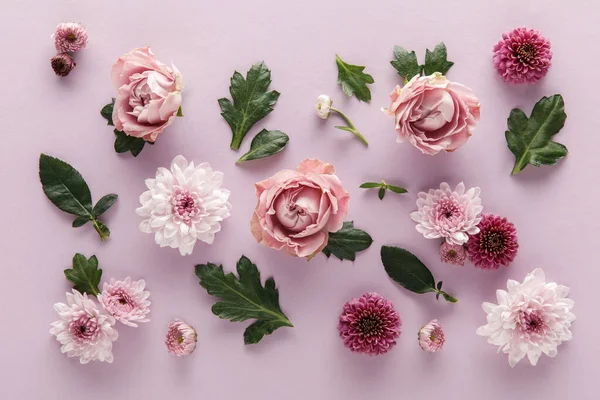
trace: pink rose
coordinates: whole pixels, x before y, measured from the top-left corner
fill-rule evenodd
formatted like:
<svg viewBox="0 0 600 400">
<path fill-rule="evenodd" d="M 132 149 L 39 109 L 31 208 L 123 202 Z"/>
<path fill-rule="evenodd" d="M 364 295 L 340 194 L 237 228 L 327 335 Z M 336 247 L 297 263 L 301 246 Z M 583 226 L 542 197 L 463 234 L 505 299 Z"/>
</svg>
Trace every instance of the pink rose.
<svg viewBox="0 0 600 400">
<path fill-rule="evenodd" d="M 138 137 L 150 142 L 154 142 L 159 134 L 174 120 L 182 103 L 181 91 L 182 87 L 182 77 L 175 66 L 169 67 L 156 60 L 149 47 L 135 49 L 119 58 L 112 68 L 111 75 L 113 84 L 118 91 L 112 116 L 115 127 L 130 136 Z"/>
<path fill-rule="evenodd" d="M 398 142 L 408 141 L 423 153 L 429 155 L 434 155 L 443 150 L 450 152 L 463 145 L 467 141 L 480 119 L 480 106 L 479 101 L 474 95 L 471 89 L 460 84 L 448 81 L 446 77 L 438 73 L 428 76 L 416 76 L 412 79 L 401 89 L 398 85 L 390 95 L 391 101 L 387 114 L 395 118 L 395 128 L 398 133 Z"/>
<path fill-rule="evenodd" d="M 271 177 L 255 185 L 258 202 L 251 221 L 251 231 L 258 242 L 277 250 L 283 249 L 293 256 L 311 258 L 320 252 L 327 245 L 329 232 L 335 232 L 341 229 L 348 211 L 349 195 L 336 175 L 333 165 L 315 159 L 305 159 L 296 170 L 282 170 Z"/>
</svg>

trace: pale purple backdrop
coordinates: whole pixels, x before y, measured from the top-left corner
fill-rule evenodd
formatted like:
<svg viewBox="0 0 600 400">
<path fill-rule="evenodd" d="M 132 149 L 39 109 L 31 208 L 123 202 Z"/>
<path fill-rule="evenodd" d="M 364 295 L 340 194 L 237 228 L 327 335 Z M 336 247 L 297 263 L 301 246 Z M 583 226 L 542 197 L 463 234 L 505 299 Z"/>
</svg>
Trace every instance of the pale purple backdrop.
<svg viewBox="0 0 600 400">
<path fill-rule="evenodd" d="M 600 137 L 597 124 L 598 8 L 589 1 L 508 0 L 402 1 L 245 1 L 233 2 L 132 0 L 108 2 L 56 1 L 7 1 L 3 2 L 2 45 L 3 92 L 0 97 L 2 183 L 0 297 L 2 306 L 0 372 L 1 399 L 146 399 L 177 398 L 222 399 L 351 400 L 434 397 L 445 399 L 595 399 L 600 351 L 598 312 L 598 178 Z M 309 262 L 257 245 L 248 225 L 255 204 L 254 183 L 284 168 L 293 168 L 307 156 L 332 162 L 351 197 L 349 220 L 372 235 L 375 243 L 353 263 L 319 256 Z M 472 88 L 481 100 L 482 120 L 468 144 L 452 154 L 427 157 L 408 144 L 396 144 L 392 123 L 380 110 L 400 78 L 390 64 L 394 44 L 415 50 L 422 62 L 425 50 L 444 40 L 455 64 L 447 76 Z M 56 316 L 52 304 L 63 300 L 69 287 L 62 273 L 76 252 L 97 256 L 106 278 L 144 278 L 151 293 L 151 321 L 136 329 L 120 325 L 112 364 L 95 362 L 85 366 L 62 355 L 48 328 Z M 157 167 L 167 166 L 178 153 L 198 162 L 205 161 L 225 173 L 225 187 L 231 189 L 232 214 L 212 245 L 198 244 L 192 256 L 181 257 L 177 250 L 157 247 L 152 237 L 138 231 L 139 218 L 134 212 L 146 178 L 153 176 Z M 474 332 L 486 319 L 480 303 L 495 300 L 495 289 L 504 287 L 508 277 L 520 280 L 535 267 L 543 267 L 550 279 L 571 287 L 577 317 L 571 342 L 562 345 L 556 358 L 543 357 L 535 369 L 524 361 L 511 370 L 506 357 Z M 513 265 L 493 272 L 441 264 L 437 257 L 438 242 L 423 239 L 410 219 L 417 193 L 445 181 L 481 187 L 485 211 L 503 214 L 516 224 L 521 248 Z M 153 146 L 147 146 L 138 158 L 114 153 L 112 131 L 98 113 L 115 93 L 108 75 L 115 59 L 133 48 L 150 45 L 160 60 L 175 63 L 184 76 L 183 118 L 178 119 Z M 209 261 L 223 264 L 228 271 L 243 253 L 257 264 L 264 277 L 275 276 L 282 306 L 296 328 L 281 328 L 258 345 L 244 346 L 242 336 L 246 323 L 230 323 L 211 314 L 212 299 L 199 285 L 192 266 Z M 510 176 L 514 158 L 505 145 L 506 118 L 513 106 L 529 111 L 540 97 L 557 93 L 564 95 L 568 120 L 556 140 L 566 145 L 571 154 L 554 167 L 528 168 L 516 178 Z M 103 244 L 91 227 L 70 228 L 72 218 L 56 209 L 45 197 L 38 180 L 38 158 L 41 151 L 67 160 L 84 175 L 95 199 L 114 191 L 120 199 L 104 218 L 113 235 Z M 336 327 L 342 303 L 367 291 L 377 291 L 394 303 L 403 321 L 403 333 L 392 352 L 379 358 L 353 354 L 342 346 Z M 219 114 L 218 97 L 228 96 L 229 76 L 263 59 L 272 70 L 273 88 L 282 93 L 273 113 L 254 127 L 237 153 L 228 149 L 232 132 Z M 491 48 L 505 30 L 524 25 L 538 29 L 552 41 L 553 67 L 539 85 L 514 87 L 502 83 L 491 66 Z M 378 254 L 383 244 L 401 245 L 417 254 L 460 302 L 454 305 L 405 291 L 386 276 Z M 54 52 L 50 36 L 58 23 L 73 20 L 87 25 L 90 46 L 76 55 L 77 67 L 66 80 L 55 77 L 48 63 Z M 375 79 L 370 105 L 345 96 L 336 83 L 335 53 L 349 62 L 366 66 Z M 234 161 L 248 149 L 251 137 L 263 128 L 284 130 L 291 138 L 288 148 L 278 156 L 237 166 Z M 167 354 L 163 341 L 166 326 L 173 317 L 184 318 L 198 330 L 198 348 L 194 354 L 183 359 Z M 337 117 L 324 122 L 315 116 L 314 99 L 323 92 L 332 96 L 337 106 L 347 112 L 372 144 L 367 149 L 349 133 L 334 129 Z M 433 355 L 422 352 L 416 342 L 417 329 L 434 317 L 446 327 L 447 343 L 443 351 Z M 361 182 L 382 179 L 407 187 L 411 193 L 378 200 L 375 192 L 358 189 Z"/>
</svg>

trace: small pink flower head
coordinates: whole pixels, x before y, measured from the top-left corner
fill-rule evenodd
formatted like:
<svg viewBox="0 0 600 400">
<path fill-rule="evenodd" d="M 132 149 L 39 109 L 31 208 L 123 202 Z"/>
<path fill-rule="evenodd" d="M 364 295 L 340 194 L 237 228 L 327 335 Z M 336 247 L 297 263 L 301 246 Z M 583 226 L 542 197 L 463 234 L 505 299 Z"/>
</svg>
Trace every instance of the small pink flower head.
<svg viewBox="0 0 600 400">
<path fill-rule="evenodd" d="M 354 352 L 372 355 L 379 355 L 387 352 L 396 345 L 396 339 L 400 336 L 401 320 L 392 303 L 376 293 L 365 293 L 359 298 L 353 299 L 345 304 L 338 325 L 339 334 L 347 348 Z"/>
<path fill-rule="evenodd" d="M 175 319 L 169 324 L 165 342 L 167 347 L 168 352 L 177 356 L 183 356 L 191 354 L 196 349 L 197 334 L 193 327 L 179 319 Z"/>
<path fill-rule="evenodd" d="M 59 24 L 55 32 L 52 36 L 56 49 L 59 53 L 68 52 L 72 53 L 80 50 L 86 47 L 88 39 L 88 35 L 86 29 L 81 24 L 73 22 Z"/>
<path fill-rule="evenodd" d="M 438 189 L 432 189 L 427 193 L 421 191 L 418 195 L 417 205 L 418 210 L 410 214 L 411 218 L 417 223 L 416 229 L 428 239 L 445 238 L 449 244 L 462 245 L 468 241 L 469 236 L 479 232 L 477 225 L 481 219 L 480 214 L 483 208 L 481 204 L 480 193 L 480 187 L 475 187 L 467 190 L 461 181 L 453 191 L 447 183 L 443 182 Z"/>
<path fill-rule="evenodd" d="M 502 39 L 493 48 L 494 56 L 493 61 L 496 69 L 505 82 L 518 84 L 523 83 L 535 83 L 546 75 L 551 65 L 552 54 L 550 42 L 545 38 L 536 30 L 522 27 L 503 34 Z"/>
<path fill-rule="evenodd" d="M 418 334 L 419 344 L 422 350 L 429 352 L 435 352 L 442 349 L 444 345 L 445 341 L 445 337 L 442 325 L 438 321 L 437 319 L 434 319 L 420 329 Z"/>
<path fill-rule="evenodd" d="M 98 299 L 108 313 L 112 315 L 115 319 L 128 326 L 137 327 L 137 323 L 148 322 L 149 320 L 146 316 L 150 311 L 149 291 L 144 291 L 145 284 L 145 280 L 131 281 L 129 276 L 123 281 L 116 281 L 112 278 L 110 283 L 104 283 L 102 293 L 98 295 Z"/>
<path fill-rule="evenodd" d="M 440 257 L 442 262 L 457 265 L 463 266 L 465 260 L 467 256 L 464 246 L 460 245 L 449 244 L 448 242 L 444 242 L 440 248 Z"/>
<path fill-rule="evenodd" d="M 67 53 L 59 53 L 51 59 L 51 66 L 53 70 L 57 76 L 65 77 L 75 68 L 76 64 L 72 57 Z"/>
<path fill-rule="evenodd" d="M 481 221 L 478 226 L 479 232 L 471 237 L 466 245 L 468 258 L 475 266 L 484 269 L 498 269 L 500 265 L 508 266 L 509 263 L 513 261 L 516 256 L 519 245 L 518 244 L 515 226 L 505 218 L 491 214 L 483 214 Z"/>
</svg>

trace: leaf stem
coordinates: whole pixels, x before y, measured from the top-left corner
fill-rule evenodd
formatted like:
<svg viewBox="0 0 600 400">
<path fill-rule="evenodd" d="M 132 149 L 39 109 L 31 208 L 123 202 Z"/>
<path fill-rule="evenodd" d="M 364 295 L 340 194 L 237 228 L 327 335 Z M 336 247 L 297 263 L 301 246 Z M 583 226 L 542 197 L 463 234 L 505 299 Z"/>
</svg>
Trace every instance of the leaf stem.
<svg viewBox="0 0 600 400">
<path fill-rule="evenodd" d="M 361 140 L 364 144 L 368 146 L 368 142 L 367 141 L 364 137 L 356 128 L 347 115 L 337 108 L 331 107 L 330 110 L 334 112 L 337 112 L 344 120 L 347 124 L 350 132 L 351 132 Z"/>
<path fill-rule="evenodd" d="M 243 135 L 237 134 L 237 132 L 236 132 L 233 137 L 232 140 L 230 147 L 231 149 L 238 150 L 240 147 L 241 143 L 243 139 Z"/>
<path fill-rule="evenodd" d="M 92 222 L 95 229 L 98 233 L 100 235 L 101 241 L 104 241 L 110 236 L 106 234 L 106 233 L 101 227 L 98 220 L 94 217 L 92 215 Z"/>
</svg>

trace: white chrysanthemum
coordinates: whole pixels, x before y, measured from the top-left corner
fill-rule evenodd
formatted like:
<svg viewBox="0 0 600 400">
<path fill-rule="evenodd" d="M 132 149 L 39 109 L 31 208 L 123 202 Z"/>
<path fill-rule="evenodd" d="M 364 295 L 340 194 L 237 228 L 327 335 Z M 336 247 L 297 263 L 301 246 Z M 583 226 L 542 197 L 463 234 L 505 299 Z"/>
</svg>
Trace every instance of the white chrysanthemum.
<svg viewBox="0 0 600 400">
<path fill-rule="evenodd" d="M 181 255 L 191 254 L 197 239 L 210 244 L 214 241 L 214 234 L 220 230 L 220 222 L 230 216 L 231 205 L 228 201 L 231 191 L 221 188 L 223 177 L 223 172 L 213 171 L 208 163 L 203 163 L 197 166 L 192 162 L 188 162 L 185 157 L 178 155 L 172 162 L 170 170 L 163 168 L 159 168 L 154 179 L 146 179 L 146 186 L 150 189 L 140 196 L 141 207 L 136 209 L 137 214 L 145 218 L 140 225 L 140 231 L 147 233 L 154 233 L 156 243 L 163 247 L 179 248 Z"/>
<path fill-rule="evenodd" d="M 454 245 L 464 245 L 468 240 L 470 235 L 479 233 L 478 225 L 481 220 L 480 214 L 482 210 L 479 187 L 470 188 L 466 191 L 464 183 L 459 183 L 454 192 L 447 183 L 442 182 L 439 189 L 432 189 L 427 193 L 421 191 L 418 195 L 417 205 L 418 210 L 409 215 L 417 224 L 416 229 L 428 239 L 445 238 L 448 243 Z"/>
<path fill-rule="evenodd" d="M 67 293 L 67 304 L 57 302 L 54 307 L 60 318 L 57 322 L 52 322 L 50 332 L 62 344 L 61 351 L 71 357 L 79 357 L 82 364 L 97 360 L 112 363 L 113 359 L 112 348 L 112 342 L 118 339 L 118 333 L 113 327 L 115 320 L 112 316 L 101 313 L 93 300 L 86 295 L 73 289 L 72 293 Z"/>
<path fill-rule="evenodd" d="M 539 268 L 528 274 L 522 283 L 512 280 L 508 280 L 507 285 L 508 291 L 498 290 L 497 295 L 498 304 L 488 303 L 483 303 L 483 309 L 487 314 L 487 324 L 477 329 L 477 334 L 488 337 L 488 343 L 499 346 L 499 350 L 508 355 L 510 367 L 514 367 L 526 354 L 532 365 L 536 365 L 542 353 L 550 357 L 556 356 L 558 345 L 573 338 L 570 329 L 571 323 L 575 320 L 575 316 L 571 311 L 574 305 L 573 300 L 566 298 L 569 292 L 569 288 L 552 282 L 547 282 L 543 270 Z"/>
<path fill-rule="evenodd" d="M 320 95 L 317 99 L 316 108 L 317 114 L 320 118 L 324 119 L 328 118 L 331 112 L 332 101 L 330 97 L 326 95 Z"/>
</svg>

